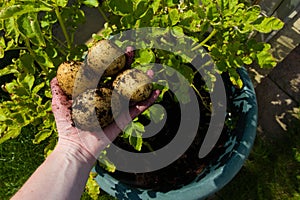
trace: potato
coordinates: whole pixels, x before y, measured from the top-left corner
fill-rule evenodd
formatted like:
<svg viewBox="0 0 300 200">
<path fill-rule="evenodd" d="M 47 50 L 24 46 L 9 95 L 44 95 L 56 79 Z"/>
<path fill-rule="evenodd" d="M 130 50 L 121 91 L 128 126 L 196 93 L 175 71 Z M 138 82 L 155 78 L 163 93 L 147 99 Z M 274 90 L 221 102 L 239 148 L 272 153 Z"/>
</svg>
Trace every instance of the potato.
<svg viewBox="0 0 300 200">
<path fill-rule="evenodd" d="M 87 65 L 90 68 L 97 74 L 100 76 L 102 75 L 105 76 L 112 76 L 118 73 L 124 68 L 126 60 L 126 58 L 123 51 L 111 42 L 112 41 L 106 40 L 101 40 L 95 44 L 90 48 L 86 59 Z"/>
<path fill-rule="evenodd" d="M 70 97 L 72 96 L 74 84 L 76 77 L 77 73 L 81 67 L 83 63 L 81 62 L 69 61 L 65 61 L 67 62 L 63 62 L 58 68 L 57 73 L 57 78 L 59 86 L 60 86 L 64 93 Z"/>
<path fill-rule="evenodd" d="M 114 95 L 112 101 L 112 90 L 105 88 L 98 89 L 90 89 L 81 94 L 76 97 L 73 103 L 72 110 L 72 117 L 75 124 L 78 128 L 85 130 L 94 131 L 99 129 L 99 124 L 102 128 L 113 122 L 114 118 L 120 113 L 114 113 L 115 116 L 113 116 L 112 111 L 112 105 L 114 108 L 114 112 L 119 111 L 120 109 L 120 102 L 118 96 Z"/>
<path fill-rule="evenodd" d="M 84 65 L 83 66 L 79 71 L 78 71 L 74 85 L 74 87 L 72 97 L 74 98 L 78 96 L 80 94 L 84 92 L 88 89 L 96 89 L 99 82 L 99 76 L 96 74 L 91 70 Z"/>
<path fill-rule="evenodd" d="M 59 85 L 64 92 L 70 99 L 75 97 L 77 96 L 88 89 L 94 89 L 96 88 L 99 81 L 99 77 L 95 75 L 95 73 L 87 68 L 86 68 L 84 63 L 83 62 L 75 61 L 66 61 L 61 64 L 58 68 L 57 73 L 57 77 Z"/>
<path fill-rule="evenodd" d="M 151 79 L 144 73 L 141 71 L 137 69 L 130 69 L 126 70 L 117 76 L 113 83 L 113 88 L 121 95 L 132 101 L 137 102 L 142 101 L 148 98 L 149 98 L 150 95 L 152 91 L 153 87 Z"/>
</svg>

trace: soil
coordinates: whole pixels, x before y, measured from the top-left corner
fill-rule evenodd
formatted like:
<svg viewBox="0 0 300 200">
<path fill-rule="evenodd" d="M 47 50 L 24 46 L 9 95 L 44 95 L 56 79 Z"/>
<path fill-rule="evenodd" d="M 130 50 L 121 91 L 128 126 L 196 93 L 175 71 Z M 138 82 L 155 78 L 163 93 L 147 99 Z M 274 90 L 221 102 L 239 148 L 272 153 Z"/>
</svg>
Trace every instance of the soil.
<svg viewBox="0 0 300 200">
<path fill-rule="evenodd" d="M 212 151 L 203 159 L 198 159 L 198 153 L 208 128 L 211 116 L 210 110 L 206 109 L 204 105 L 200 103 L 201 117 L 199 123 L 199 128 L 196 136 L 192 144 L 184 154 L 177 160 L 165 168 L 156 171 L 145 173 L 137 173 L 135 174 L 118 171 L 109 174 L 124 183 L 138 188 L 151 189 L 157 191 L 166 192 L 170 190 L 178 188 L 193 181 L 197 175 L 201 173 L 211 160 L 215 160 L 224 151 L 223 147 L 229 136 L 225 134 L 227 131 L 227 127 L 224 127 L 223 131 L 219 140 Z M 172 101 L 173 97 L 173 93 L 168 93 L 164 95 L 164 99 L 160 103 L 166 110 L 168 116 L 165 124 L 162 130 L 154 136 L 150 138 L 145 138 L 144 141 L 151 145 L 152 149 L 156 150 L 161 148 L 170 142 L 176 135 L 180 122 L 180 108 L 178 103 Z M 125 142 L 123 138 L 117 138 L 114 142 L 114 144 L 128 151 L 136 152 L 130 145 Z M 195 78 L 195 84 L 197 88 L 201 88 L 204 84 L 204 82 L 199 74 Z M 201 95 L 205 98 L 208 103 L 210 102 L 209 93 L 201 91 Z M 147 119 L 140 118 L 139 120 L 145 125 L 148 123 Z M 141 152 L 149 152 L 149 151 L 144 144 Z M 202 102 L 201 101 L 198 97 L 198 102 Z"/>
</svg>

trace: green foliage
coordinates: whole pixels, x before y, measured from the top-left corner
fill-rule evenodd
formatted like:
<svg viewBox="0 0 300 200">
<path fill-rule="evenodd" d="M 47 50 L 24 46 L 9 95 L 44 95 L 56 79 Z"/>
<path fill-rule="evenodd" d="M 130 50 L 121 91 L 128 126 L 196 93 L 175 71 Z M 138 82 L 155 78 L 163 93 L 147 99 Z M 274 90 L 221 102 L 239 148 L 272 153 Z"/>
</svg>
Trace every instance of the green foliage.
<svg viewBox="0 0 300 200">
<path fill-rule="evenodd" d="M 73 35 L 79 23 L 83 23 L 85 18 L 84 13 L 81 9 L 81 5 L 98 6 L 98 1 L 80 1 L 68 6 L 68 0 L 55 0 L 41 1 L 29 0 L 27 1 L 20 0 L 6 1 L 1 5 L 0 18 L 0 29 L 4 32 L 4 36 L 0 36 L 0 57 L 3 57 L 12 50 L 19 50 L 19 56 L 9 65 L 1 67 L 0 72 L 0 76 L 13 75 L 3 86 L 9 99 L 0 103 L 0 143 L 12 138 L 16 137 L 21 133 L 22 129 L 30 124 L 34 124 L 38 129 L 33 143 L 39 143 L 56 133 L 54 118 L 51 112 L 51 94 L 49 85 L 50 81 L 56 74 L 57 65 L 66 60 L 71 60 L 82 59 L 83 52 L 88 48 L 84 45 L 80 45 L 76 46 L 73 42 Z M 55 23 L 59 23 L 65 37 L 65 41 L 60 41 L 52 34 Z"/>
<path fill-rule="evenodd" d="M 136 120 L 139 118 L 137 118 L 134 120 L 128 125 L 127 126 L 122 135 L 123 138 L 128 139 L 130 145 L 134 147 L 135 150 L 140 151 L 141 151 L 142 145 L 143 144 L 142 137 L 142 133 L 145 132 L 144 127 L 145 126 Z"/>
<path fill-rule="evenodd" d="M 150 1 L 142 0 L 124 0 L 120 1 L 114 0 L 108 0 L 103 3 L 102 7 L 106 13 L 112 14 L 109 20 L 105 25 L 102 35 L 105 39 L 112 35 L 117 34 L 124 30 L 146 27 L 160 27 L 165 28 L 165 31 L 157 30 L 146 34 L 140 38 L 136 38 L 136 42 L 143 48 L 136 51 L 135 59 L 131 67 L 145 71 L 152 68 L 149 64 L 157 62 L 167 67 L 156 73 L 156 76 L 163 77 L 156 86 L 161 92 L 159 99 L 160 101 L 166 92 L 171 88 L 178 94 L 175 99 L 183 103 L 189 102 L 188 87 L 189 85 L 200 95 L 193 83 L 195 73 L 189 64 L 194 58 L 184 52 L 187 42 L 183 35 L 187 36 L 195 42 L 191 50 L 202 56 L 206 56 L 201 49 L 204 47 L 215 63 L 217 67 L 217 72 L 212 71 L 209 64 L 202 66 L 196 66 L 207 72 L 208 77 L 207 84 L 207 89 L 211 90 L 216 79 L 214 73 L 222 73 L 226 72 L 230 75 L 230 79 L 233 84 L 240 88 L 244 85 L 236 69 L 242 66 L 257 62 L 261 68 L 270 68 L 275 66 L 276 62 L 270 51 L 271 46 L 269 44 L 258 42 L 250 37 L 256 32 L 265 33 L 281 29 L 284 25 L 278 18 L 262 16 L 260 7 L 256 5 L 250 6 L 243 1 L 235 0 L 206 0 L 196 1 L 181 1 L 171 0 L 167 1 L 157 0 Z M 123 135 L 136 150 L 140 150 L 143 142 L 141 136 L 144 131 L 143 125 L 136 121 L 128 126 Z M 170 52 L 152 48 L 157 43 L 162 46 Z M 142 114 L 149 117 L 149 111 Z M 147 40 L 147 34 L 153 39 Z M 171 66 L 174 70 L 167 68 Z M 188 85 L 184 83 L 188 80 Z M 210 109 L 209 104 L 206 108 Z M 163 87 L 158 84 L 164 85 Z"/>
<path fill-rule="evenodd" d="M 114 15 L 107 24 L 106 29 L 103 33 L 106 36 L 125 30 L 142 27 L 160 27 L 171 28 L 177 31 L 177 33 L 184 34 L 194 39 L 200 45 L 193 47 L 193 51 L 202 47 L 206 48 L 218 67 L 219 73 L 227 72 L 230 74 L 232 82 L 239 87 L 242 87 L 242 81 L 235 71 L 238 68 L 244 65 L 248 65 L 255 61 L 263 68 L 267 68 L 274 67 L 276 63 L 270 52 L 270 45 L 262 43 L 260 43 L 250 38 L 254 32 L 268 33 L 274 30 L 278 30 L 283 27 L 283 23 L 278 19 L 274 17 L 268 17 L 261 15 L 261 10 L 259 6 L 255 5 L 251 6 L 247 5 L 242 1 L 234 0 L 218 0 L 210 1 L 204 0 L 200 1 L 167 1 L 155 0 L 151 1 L 139 0 L 132 1 L 126 0 L 122 3 L 114 0 L 106 0 L 103 5 L 106 11 Z M 146 59 L 148 58 L 141 53 L 137 60 Z M 179 40 L 179 35 L 174 34 L 175 38 Z M 185 56 L 183 51 L 180 56 Z M 171 41 L 161 41 L 167 43 Z M 177 71 L 181 72 L 180 67 Z"/>
</svg>

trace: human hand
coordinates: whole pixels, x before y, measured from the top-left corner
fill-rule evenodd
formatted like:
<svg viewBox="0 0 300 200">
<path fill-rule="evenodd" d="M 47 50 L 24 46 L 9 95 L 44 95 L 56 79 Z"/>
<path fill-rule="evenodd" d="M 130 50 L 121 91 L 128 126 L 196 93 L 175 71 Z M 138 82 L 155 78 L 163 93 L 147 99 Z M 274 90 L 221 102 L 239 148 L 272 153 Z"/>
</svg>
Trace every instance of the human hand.
<svg viewBox="0 0 300 200">
<path fill-rule="evenodd" d="M 74 145 L 78 148 L 86 150 L 93 157 L 97 158 L 102 150 L 109 144 L 113 141 L 132 119 L 136 117 L 154 103 L 159 94 L 158 90 L 154 91 L 150 97 L 150 98 L 145 101 L 137 103 L 137 104 L 129 108 L 129 115 L 126 115 L 126 113 L 121 113 L 117 120 L 118 121 L 118 125 L 114 122 L 103 129 L 97 132 L 93 132 L 82 130 L 76 127 L 73 122 L 71 114 L 72 102 L 64 93 L 59 86 L 56 77 L 51 81 L 52 101 L 52 111 L 53 111 L 59 135 L 59 143 L 66 145 Z"/>
</svg>

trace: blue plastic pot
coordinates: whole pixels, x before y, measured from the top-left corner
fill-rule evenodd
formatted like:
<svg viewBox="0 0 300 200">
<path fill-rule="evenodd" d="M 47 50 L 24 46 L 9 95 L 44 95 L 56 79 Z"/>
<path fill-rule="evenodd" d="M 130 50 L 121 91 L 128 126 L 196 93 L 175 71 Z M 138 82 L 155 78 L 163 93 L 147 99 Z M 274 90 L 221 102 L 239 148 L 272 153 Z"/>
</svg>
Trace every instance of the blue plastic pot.
<svg viewBox="0 0 300 200">
<path fill-rule="evenodd" d="M 255 139 L 257 124 L 257 105 L 255 92 L 251 81 L 245 69 L 242 68 L 238 71 L 244 83 L 243 89 L 237 89 L 233 86 L 231 84 L 227 77 L 223 77 L 226 89 L 228 101 L 228 105 L 230 108 L 232 117 L 238 119 L 236 128 L 228 132 L 229 136 L 227 141 L 224 146 L 225 151 L 216 158 L 211 160 L 200 174 L 196 176 L 194 180 L 178 189 L 167 192 L 160 192 L 149 189 L 142 189 L 133 187 L 125 184 L 114 178 L 104 171 L 101 167 L 97 166 L 93 169 L 95 171 L 100 175 L 95 178 L 102 190 L 119 199 L 141 200 L 152 199 L 167 200 L 165 199 L 176 200 L 180 200 L 184 199 L 189 200 L 198 199 L 205 199 L 218 191 L 226 185 L 236 175 L 243 165 L 250 152 Z"/>
</svg>

